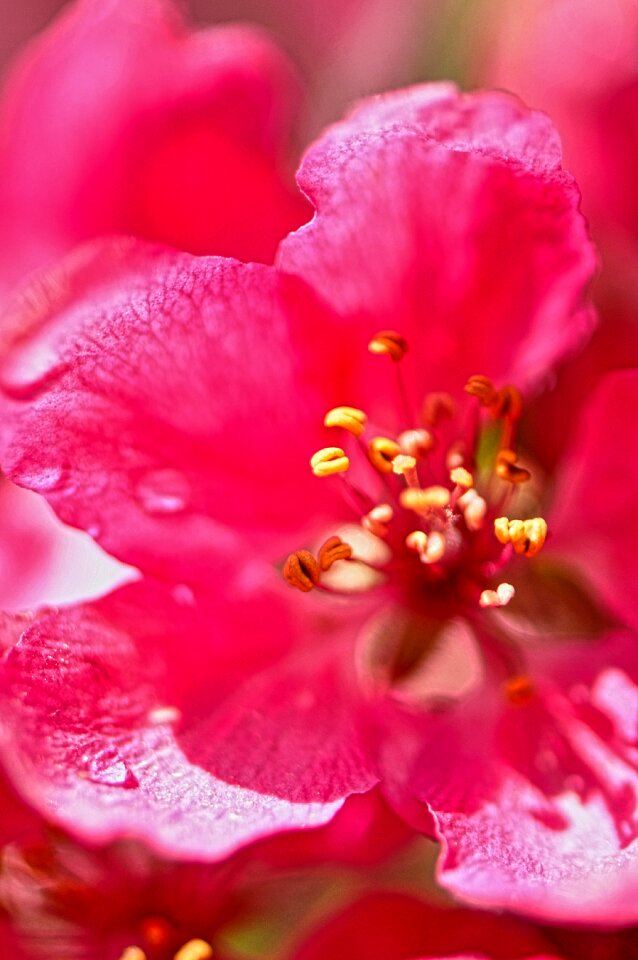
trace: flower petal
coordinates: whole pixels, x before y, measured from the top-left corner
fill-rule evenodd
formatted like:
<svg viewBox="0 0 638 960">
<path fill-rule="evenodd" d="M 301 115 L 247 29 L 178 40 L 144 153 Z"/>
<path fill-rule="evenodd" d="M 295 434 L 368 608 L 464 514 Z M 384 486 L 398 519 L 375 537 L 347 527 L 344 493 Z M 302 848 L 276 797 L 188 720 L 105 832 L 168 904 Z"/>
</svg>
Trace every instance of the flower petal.
<svg viewBox="0 0 638 960">
<path fill-rule="evenodd" d="M 638 515 L 635 505 L 635 492 L 638 485 L 638 450 L 636 446 L 635 411 L 638 405 L 638 371 L 623 371 L 607 375 L 593 395 L 560 470 L 555 498 L 549 523 L 552 534 L 551 548 L 554 553 L 568 560 L 572 566 L 578 569 L 615 614 L 638 629 L 638 606 L 635 589 L 636 547 L 638 543 Z"/>
<path fill-rule="evenodd" d="M 524 922 L 470 910 L 430 905 L 407 894 L 385 891 L 362 896 L 341 912 L 331 916 L 315 929 L 293 954 L 294 960 L 349 960 L 355 956 L 370 960 L 409 960 L 417 957 L 444 960 L 449 957 L 473 960 L 537 960 L 550 959 L 550 947 L 538 930 Z"/>
<path fill-rule="evenodd" d="M 411 371 L 419 401 L 426 389 L 460 390 L 469 375 L 480 372 L 500 380 L 508 378 L 525 387 L 543 380 L 556 361 L 579 346 L 592 328 L 593 314 L 584 297 L 596 261 L 578 206 L 578 192 L 572 178 L 561 169 L 558 138 L 546 116 L 528 111 L 518 100 L 501 93 L 461 94 L 452 86 L 433 83 L 366 101 L 342 122 L 332 127 L 306 154 L 297 179 L 317 209 L 315 219 L 282 242 L 278 261 L 283 267 L 308 279 L 349 321 L 343 335 L 362 356 L 367 342 L 379 329 L 396 329 L 407 338 L 415 368 Z M 373 399 L 378 392 L 378 360 L 371 358 L 360 373 Z"/>
<path fill-rule="evenodd" d="M 610 925 L 637 922 L 636 893 L 638 886 L 638 724 L 638 672 L 635 661 L 635 637 L 618 634 L 596 644 L 569 644 L 548 654 L 543 650 L 529 673 L 539 692 L 527 706 L 508 705 L 499 684 L 487 685 L 460 707 L 419 719 L 403 714 L 387 746 L 382 771 L 401 811 L 412 817 L 415 800 L 425 801 L 433 814 L 444 850 L 439 863 L 439 880 L 452 893 L 476 905 L 511 909 L 550 921 Z"/>
<path fill-rule="evenodd" d="M 64 522 L 89 530 L 109 553 L 148 572 L 178 580 L 210 580 L 214 567 L 222 570 L 230 551 L 242 556 L 246 571 L 266 540 L 270 563 L 291 550 L 291 531 L 321 521 L 322 509 L 334 520 L 343 501 L 339 486 L 313 477 L 307 460 L 325 441 L 322 430 L 324 369 L 315 364 L 315 342 L 329 335 L 330 317 L 300 280 L 280 275 L 272 268 L 213 258 L 197 258 L 138 243 L 115 242 L 89 246 L 17 300 L 14 322 L 8 317 L 3 329 L 9 355 L 0 373 L 6 399 L 3 469 L 15 482 L 44 494 Z M 302 324 L 304 333 L 294 341 L 289 326 Z M 225 525 L 242 526 L 242 536 Z M 330 372 L 338 381 L 338 362 Z"/>
<path fill-rule="evenodd" d="M 218 860 L 253 839 L 283 830 L 325 823 L 339 809 L 341 797 L 326 802 L 311 797 L 295 802 L 255 789 L 232 785 L 186 755 L 181 745 L 200 713 L 212 709 L 225 690 L 238 682 L 239 671 L 254 669 L 254 661 L 269 655 L 268 646 L 287 630 L 276 601 L 252 599 L 250 605 L 236 599 L 216 608 L 187 604 L 150 584 L 133 584 L 97 603 L 43 615 L 27 624 L 23 635 L 4 660 L 0 682 L 2 695 L 2 753 L 12 780 L 38 810 L 83 839 L 102 842 L 117 837 L 132 835 L 167 855 Z"/>
<path fill-rule="evenodd" d="M 107 4 L 86 0 L 73 5 L 18 63 L 0 108 L 0 220 L 3 238 L 0 278 L 16 282 L 27 270 L 47 264 L 75 244 L 100 234 L 132 233 L 195 251 L 271 261 L 277 241 L 306 218 L 306 205 L 287 181 L 284 153 L 298 90 L 291 70 L 280 53 L 259 32 L 245 27 L 229 27 L 188 34 L 173 3 L 162 0 L 112 0 Z"/>
</svg>

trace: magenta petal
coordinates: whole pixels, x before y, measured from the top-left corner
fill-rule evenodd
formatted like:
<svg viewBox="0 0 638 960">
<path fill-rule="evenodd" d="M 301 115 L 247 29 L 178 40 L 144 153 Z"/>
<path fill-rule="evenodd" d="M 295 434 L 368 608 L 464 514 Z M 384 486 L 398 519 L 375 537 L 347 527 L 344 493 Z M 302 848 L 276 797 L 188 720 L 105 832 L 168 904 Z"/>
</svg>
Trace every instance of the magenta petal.
<svg viewBox="0 0 638 960">
<path fill-rule="evenodd" d="M 386 722 L 391 733 L 383 753 L 382 774 L 400 809 L 409 814 L 415 799 L 423 801 L 433 813 L 444 848 L 439 865 L 439 880 L 452 893 L 479 906 L 504 907 L 551 921 L 614 925 L 637 922 L 636 895 L 638 888 L 638 696 L 635 637 L 618 634 L 596 644 L 571 644 L 538 654 L 538 662 L 529 669 L 539 691 L 533 702 L 521 708 L 507 704 L 499 684 L 488 684 L 460 706 L 426 718 L 404 715 Z"/>
<path fill-rule="evenodd" d="M 551 960 L 549 945 L 539 931 L 524 922 L 475 911 L 434 906 L 402 893 L 383 891 L 363 896 L 316 928 L 293 954 L 294 960 L 350 960 L 357 958 L 368 960 L 410 960 L 418 957 L 424 960 L 444 960 L 451 957 L 472 960 Z"/>
<path fill-rule="evenodd" d="M 425 85 L 365 101 L 352 115 L 329 129 L 306 153 L 297 179 L 317 209 L 315 219 L 282 242 L 279 265 L 308 279 L 348 320 L 347 334 L 363 357 L 367 341 L 378 329 L 396 329 L 409 339 L 411 356 L 416 357 L 416 388 L 456 390 L 476 371 L 527 386 L 545 378 L 550 367 L 580 344 L 591 329 L 594 317 L 585 303 L 585 290 L 596 261 L 578 205 L 579 195 L 572 178 L 561 170 L 558 138 L 546 116 L 528 111 L 518 100 L 501 93 L 461 94 L 450 85 Z M 378 383 L 377 365 L 363 372 Z"/>
<path fill-rule="evenodd" d="M 237 695 L 203 723 L 184 735 L 182 746 L 192 762 L 204 767 L 223 780 L 300 803 L 332 802 L 354 793 L 366 792 L 377 783 L 371 733 L 367 730 L 365 705 L 359 701 L 353 677 L 347 675 L 343 665 L 344 658 L 333 651 L 328 658 L 309 652 L 286 665 L 278 664 L 272 671 L 242 685 Z"/>
<path fill-rule="evenodd" d="M 139 583 L 96 603 L 42 616 L 31 623 L 4 661 L 1 678 L 3 739 L 1 748 L 12 780 L 39 811 L 82 838 L 99 842 L 126 835 L 142 839 L 160 852 L 176 856 L 217 860 L 253 839 L 281 830 L 326 823 L 340 806 L 340 800 L 296 802 L 253 789 L 228 783 L 186 757 L 180 743 L 202 704 L 203 687 L 210 678 L 209 699 L 214 701 L 223 685 L 220 673 L 236 677 L 236 666 L 247 661 L 245 649 L 251 642 L 258 648 L 268 642 L 267 626 L 277 619 L 277 607 L 259 608 L 251 635 L 235 631 L 247 628 L 242 611 L 201 609 L 175 601 L 159 590 Z M 237 642 L 235 674 L 222 655 L 232 641 Z M 218 653 L 217 632 L 230 634 Z"/>
<path fill-rule="evenodd" d="M 0 221 L 4 238 L 0 266 L 1 282 L 17 281 L 27 270 L 48 264 L 78 243 L 101 234 L 131 233 L 193 251 L 271 261 L 278 240 L 306 219 L 306 205 L 286 179 L 285 154 L 297 90 L 289 65 L 262 34 L 243 26 L 188 33 L 174 4 L 160 0 L 113 0 L 107 4 L 86 0 L 73 5 L 26 53 L 11 76 L 0 109 Z"/>
<path fill-rule="evenodd" d="M 592 397 L 558 477 L 556 497 L 549 520 L 552 533 L 552 550 L 580 570 L 615 614 L 634 627 L 638 628 L 638 604 L 636 596 L 636 545 L 638 541 L 638 514 L 635 507 L 635 492 L 638 485 L 638 454 L 635 413 L 638 408 L 638 371 L 624 371 L 607 375 Z"/>
<path fill-rule="evenodd" d="M 113 241 L 88 247 L 17 300 L 13 327 L 9 318 L 3 331 L 14 347 L 0 374 L 5 394 L 3 469 L 15 482 L 44 494 L 64 522 L 89 530 L 109 553 L 148 572 L 178 580 L 208 580 L 233 551 L 245 564 L 262 548 L 267 533 L 268 562 L 285 557 L 310 516 L 319 524 L 323 510 L 334 519 L 335 486 L 313 478 L 307 459 L 326 442 L 321 427 L 325 403 L 321 396 L 323 371 L 315 362 L 315 342 L 329 333 L 330 317 L 300 280 L 280 275 L 272 268 L 213 258 L 198 258 L 143 244 Z M 294 341 L 289 328 L 304 323 L 306 333 Z M 242 527 L 242 537 L 225 524 Z"/>
</svg>

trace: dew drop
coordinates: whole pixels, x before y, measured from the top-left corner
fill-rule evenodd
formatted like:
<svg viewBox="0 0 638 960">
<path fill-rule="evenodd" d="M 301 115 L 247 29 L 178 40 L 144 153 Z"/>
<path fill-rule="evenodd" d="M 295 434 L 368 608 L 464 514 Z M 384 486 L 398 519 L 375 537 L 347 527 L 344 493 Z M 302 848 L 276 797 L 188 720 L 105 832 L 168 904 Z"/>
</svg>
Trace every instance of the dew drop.
<svg viewBox="0 0 638 960">
<path fill-rule="evenodd" d="M 53 492 L 61 489 L 65 486 L 68 479 L 68 471 L 59 465 L 38 465 L 34 464 L 21 469 L 19 473 L 19 477 L 20 483 L 29 489 L 39 493 Z"/>
<path fill-rule="evenodd" d="M 172 468 L 165 468 L 152 471 L 144 475 L 138 484 L 136 492 L 140 503 L 146 512 L 157 515 L 165 515 L 178 513 L 184 509 L 190 496 L 190 489 L 188 481 L 184 475 Z"/>
<path fill-rule="evenodd" d="M 9 393 L 22 399 L 35 397 L 39 391 L 50 385 L 66 368 L 66 364 L 61 362 L 58 350 L 54 343 L 43 337 L 27 341 L 23 345 L 15 347 L 3 365 L 0 376 L 3 388 Z"/>
<path fill-rule="evenodd" d="M 88 764 L 87 778 L 96 783 L 103 785 L 121 787 L 125 789 L 131 789 L 139 786 L 139 780 L 114 748 L 106 748 L 91 758 Z"/>
</svg>

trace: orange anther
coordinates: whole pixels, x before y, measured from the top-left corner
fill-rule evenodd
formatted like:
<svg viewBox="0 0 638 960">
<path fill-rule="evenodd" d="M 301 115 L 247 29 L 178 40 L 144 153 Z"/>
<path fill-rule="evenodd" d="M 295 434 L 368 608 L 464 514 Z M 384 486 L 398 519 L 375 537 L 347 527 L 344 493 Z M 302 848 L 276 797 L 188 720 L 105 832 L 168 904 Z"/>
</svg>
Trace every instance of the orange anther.
<svg viewBox="0 0 638 960">
<path fill-rule="evenodd" d="M 379 355 L 389 355 L 394 362 L 399 362 L 408 350 L 408 343 L 398 332 L 391 330 L 385 330 L 376 334 L 368 344 L 368 348 L 371 353 Z"/>
<path fill-rule="evenodd" d="M 502 479 L 513 484 L 518 484 L 526 482 L 530 480 L 531 476 L 530 472 L 524 468 L 515 465 L 518 458 L 517 454 L 512 450 L 508 449 L 504 449 L 497 454 L 495 470 L 498 476 Z"/>
<path fill-rule="evenodd" d="M 397 442 L 388 438 L 382 437 L 375 437 L 370 443 L 368 447 L 368 455 L 371 462 L 376 469 L 383 473 L 390 473 L 393 469 L 393 461 L 401 452 Z"/>
<path fill-rule="evenodd" d="M 490 377 L 478 374 L 470 377 L 465 386 L 465 391 L 472 396 L 476 397 L 483 406 L 490 406 L 494 400 L 495 394 L 495 389 Z"/>
<path fill-rule="evenodd" d="M 339 560 L 349 559 L 352 555 L 352 547 L 347 543 L 341 540 L 337 535 L 331 537 L 323 544 L 318 553 L 318 557 L 319 565 L 322 571 L 327 571 L 331 568 L 333 564 Z"/>
<path fill-rule="evenodd" d="M 503 417 L 510 420 L 518 420 L 522 414 L 523 404 L 522 396 L 518 388 L 513 385 L 506 385 L 498 390 L 494 397 L 491 405 L 493 415 L 497 417 Z"/>
<path fill-rule="evenodd" d="M 474 481 L 472 474 L 465 467 L 455 467 L 450 472 L 450 477 L 452 482 L 466 490 L 473 487 Z"/>
<path fill-rule="evenodd" d="M 202 939 L 197 938 L 191 940 L 178 950 L 174 957 L 174 960 L 210 960 L 213 956 L 213 951 L 211 945 Z"/>
<path fill-rule="evenodd" d="M 290 555 L 285 562 L 283 568 L 283 575 L 288 584 L 304 592 L 310 592 L 320 581 L 320 566 L 313 554 L 306 550 L 302 549 Z"/>
</svg>

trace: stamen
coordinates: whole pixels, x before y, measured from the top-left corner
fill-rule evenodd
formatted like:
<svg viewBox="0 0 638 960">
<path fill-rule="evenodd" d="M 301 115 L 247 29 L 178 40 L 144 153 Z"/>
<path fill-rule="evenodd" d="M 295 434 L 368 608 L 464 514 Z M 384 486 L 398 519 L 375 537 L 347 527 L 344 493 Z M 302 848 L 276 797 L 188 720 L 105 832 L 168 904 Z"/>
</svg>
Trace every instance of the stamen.
<svg viewBox="0 0 638 960">
<path fill-rule="evenodd" d="M 502 417 L 511 420 L 518 420 L 522 414 L 523 404 L 522 396 L 518 388 L 509 383 L 496 392 L 492 402 L 492 412 L 495 417 Z"/>
<path fill-rule="evenodd" d="M 136 946 L 130 946 L 125 948 L 120 957 L 119 960 L 147 960 L 147 955 L 142 949 Z"/>
<path fill-rule="evenodd" d="M 443 558 L 447 548 L 447 542 L 445 537 L 440 531 L 434 531 L 428 537 L 425 553 L 421 557 L 421 561 L 426 564 L 432 564 L 437 562 Z"/>
<path fill-rule="evenodd" d="M 447 452 L 445 460 L 446 468 L 450 471 L 462 466 L 465 458 L 464 457 L 465 443 L 462 441 L 458 441 L 451 445 Z"/>
<path fill-rule="evenodd" d="M 314 474 L 318 477 L 322 477 L 344 472 L 348 470 L 349 466 L 349 460 L 342 449 L 337 447 L 326 447 L 316 452 L 310 460 L 310 464 Z"/>
<path fill-rule="evenodd" d="M 376 334 L 368 344 L 368 350 L 372 353 L 378 355 L 389 355 L 394 362 L 400 362 L 408 349 L 408 343 L 398 332 L 391 330 L 385 330 Z"/>
<path fill-rule="evenodd" d="M 477 398 L 482 406 L 488 407 L 492 404 L 496 395 L 495 389 L 491 380 L 486 376 L 477 374 L 470 377 L 467 382 L 464 388 L 467 393 Z"/>
<path fill-rule="evenodd" d="M 340 560 L 346 560 L 351 558 L 353 551 L 351 545 L 343 541 L 337 536 L 331 537 L 323 544 L 318 553 L 318 559 L 321 570 L 325 572 L 329 570 L 336 561 Z"/>
<path fill-rule="evenodd" d="M 524 521 L 524 538 L 518 539 L 514 544 L 514 551 L 520 554 L 523 554 L 528 557 L 532 557 L 538 554 L 545 542 L 547 534 L 547 522 L 542 518 L 533 518 L 528 520 Z"/>
<path fill-rule="evenodd" d="M 468 490 L 474 486 L 474 479 L 471 473 L 463 467 L 459 466 L 454 468 L 450 472 L 450 477 L 451 481 L 463 489 Z"/>
<path fill-rule="evenodd" d="M 388 438 L 382 437 L 375 437 L 370 443 L 368 447 L 368 455 L 370 460 L 374 467 L 382 473 L 390 473 L 393 469 L 393 461 L 401 452 L 398 444 L 394 441 Z"/>
<path fill-rule="evenodd" d="M 380 538 L 385 538 L 388 533 L 388 525 L 393 517 L 393 510 L 390 504 L 384 503 L 373 508 L 367 515 L 362 518 L 362 526 L 374 535 Z"/>
<path fill-rule="evenodd" d="M 424 555 L 428 541 L 428 536 L 423 530 L 416 530 L 409 533 L 404 542 L 409 549 L 419 553 L 420 555 Z"/>
<path fill-rule="evenodd" d="M 339 427 L 346 430 L 356 437 L 359 437 L 364 431 L 367 420 L 367 415 L 362 411 L 356 408 L 346 406 L 342 406 L 331 409 L 325 416 L 323 424 L 327 427 Z"/>
<path fill-rule="evenodd" d="M 458 499 L 457 504 L 463 512 L 464 519 L 468 530 L 475 532 L 482 528 L 487 511 L 487 504 L 484 498 L 479 495 L 474 488 L 469 489 Z"/>
<path fill-rule="evenodd" d="M 213 956 L 213 950 L 209 943 L 198 938 L 191 940 L 182 947 L 174 956 L 174 960 L 210 960 Z"/>
<path fill-rule="evenodd" d="M 416 458 L 403 454 L 398 454 L 392 462 L 392 468 L 394 473 L 404 477 L 409 487 L 416 488 L 420 487 L 418 475 L 416 468 Z"/>
<path fill-rule="evenodd" d="M 456 410 L 456 405 L 453 398 L 449 394 L 442 392 L 432 392 L 425 397 L 422 409 L 422 414 L 423 422 L 428 426 L 435 428 L 445 419 L 451 419 Z"/>
<path fill-rule="evenodd" d="M 290 555 L 285 562 L 283 568 L 283 576 L 288 584 L 304 592 L 310 592 L 320 581 L 320 567 L 318 562 L 310 551 L 302 549 Z"/>
<path fill-rule="evenodd" d="M 422 489 L 409 487 L 401 491 L 400 496 L 400 501 L 403 507 L 419 513 L 434 508 L 442 508 L 447 506 L 450 501 L 450 492 L 447 488 L 437 485 Z"/>
<path fill-rule="evenodd" d="M 482 591 L 479 600 L 480 607 L 504 607 L 513 599 L 515 592 L 513 585 L 503 582 L 495 590 L 487 589 Z"/>
<path fill-rule="evenodd" d="M 414 457 L 418 459 L 426 455 L 435 445 L 435 439 L 431 433 L 424 429 L 416 429 L 412 430 L 407 430 L 400 434 L 397 440 L 403 453 Z"/>
<path fill-rule="evenodd" d="M 504 480 L 514 484 L 518 484 L 526 482 L 530 480 L 531 476 L 530 471 L 515 465 L 518 458 L 517 454 L 512 449 L 504 449 L 499 452 L 496 459 L 496 472 L 499 477 Z"/>
<path fill-rule="evenodd" d="M 525 520 L 509 520 L 504 517 L 494 520 L 494 534 L 502 544 L 512 543 L 515 553 L 529 557 L 536 556 L 544 544 L 547 534 L 547 522 L 542 518 L 533 518 Z"/>
<path fill-rule="evenodd" d="M 505 697 L 512 706 L 526 706 L 533 700 L 535 691 L 534 686 L 529 676 L 523 674 L 512 676 L 507 680 L 504 686 Z"/>
</svg>

